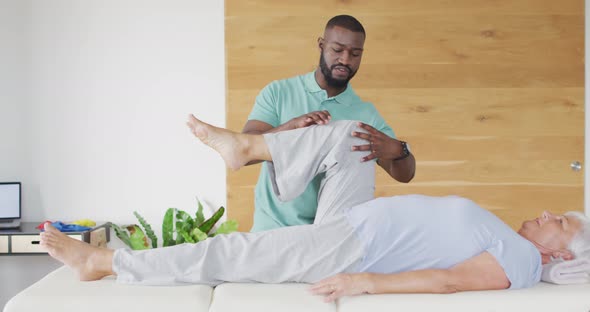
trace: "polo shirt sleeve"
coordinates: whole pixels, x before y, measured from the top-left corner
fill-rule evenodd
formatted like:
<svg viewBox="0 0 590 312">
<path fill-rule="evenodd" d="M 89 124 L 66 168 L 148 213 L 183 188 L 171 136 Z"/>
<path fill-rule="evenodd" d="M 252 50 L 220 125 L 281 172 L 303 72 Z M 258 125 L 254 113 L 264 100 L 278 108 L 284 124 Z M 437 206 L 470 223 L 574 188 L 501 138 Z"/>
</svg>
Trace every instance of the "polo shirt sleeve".
<svg viewBox="0 0 590 312">
<path fill-rule="evenodd" d="M 511 284 L 510 289 L 528 288 L 540 281 L 542 267 L 539 253 L 534 246 L 515 240 L 508 239 L 504 240 L 499 240 L 494 243 L 492 247 L 486 250 L 488 253 L 492 254 L 502 267 Z"/>
<path fill-rule="evenodd" d="M 280 125 L 279 117 L 278 116 L 276 102 L 278 97 L 277 86 L 276 82 L 273 82 L 264 87 L 260 92 L 256 98 L 254 106 L 249 116 L 248 115 L 248 120 L 256 120 L 264 122 L 269 124 L 274 127 L 276 127 Z"/>
<path fill-rule="evenodd" d="M 368 103 L 373 111 L 372 116 L 373 114 L 373 121 L 372 123 L 373 127 L 389 136 L 390 137 L 395 139 L 397 137 L 396 136 L 392 128 L 389 126 L 378 112 L 372 103 Z"/>
</svg>

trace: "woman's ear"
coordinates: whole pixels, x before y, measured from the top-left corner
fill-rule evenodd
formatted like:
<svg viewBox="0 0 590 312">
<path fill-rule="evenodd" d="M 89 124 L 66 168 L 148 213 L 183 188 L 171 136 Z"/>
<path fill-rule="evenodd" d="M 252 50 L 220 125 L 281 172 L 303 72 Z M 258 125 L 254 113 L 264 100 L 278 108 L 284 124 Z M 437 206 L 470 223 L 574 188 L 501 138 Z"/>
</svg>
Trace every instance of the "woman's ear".
<svg viewBox="0 0 590 312">
<path fill-rule="evenodd" d="M 558 251 L 553 252 L 553 255 L 551 255 L 555 258 L 561 258 L 564 260 L 573 260 L 574 258 L 574 256 L 572 252 L 568 250 L 563 249 Z"/>
<path fill-rule="evenodd" d="M 551 253 L 551 257 L 555 259 L 559 259 L 560 258 L 567 261 L 569 260 L 573 260 L 574 259 L 574 255 L 568 250 L 563 249 L 561 250 L 552 251 Z"/>
<path fill-rule="evenodd" d="M 543 265 L 552 262 L 553 258 L 555 258 L 551 252 L 547 252 L 547 251 L 540 250 L 541 257 L 542 263 Z"/>
</svg>

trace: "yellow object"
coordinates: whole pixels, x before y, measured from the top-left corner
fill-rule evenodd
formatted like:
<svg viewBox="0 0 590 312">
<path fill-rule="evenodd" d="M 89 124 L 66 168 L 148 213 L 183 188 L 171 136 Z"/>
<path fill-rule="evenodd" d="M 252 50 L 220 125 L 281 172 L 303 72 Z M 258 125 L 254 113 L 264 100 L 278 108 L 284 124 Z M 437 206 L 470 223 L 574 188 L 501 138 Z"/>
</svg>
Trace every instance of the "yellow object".
<svg viewBox="0 0 590 312">
<path fill-rule="evenodd" d="M 86 219 L 81 219 L 70 223 L 72 224 L 89 227 L 93 227 L 96 226 L 96 222 L 92 221 L 94 220 Z"/>
</svg>

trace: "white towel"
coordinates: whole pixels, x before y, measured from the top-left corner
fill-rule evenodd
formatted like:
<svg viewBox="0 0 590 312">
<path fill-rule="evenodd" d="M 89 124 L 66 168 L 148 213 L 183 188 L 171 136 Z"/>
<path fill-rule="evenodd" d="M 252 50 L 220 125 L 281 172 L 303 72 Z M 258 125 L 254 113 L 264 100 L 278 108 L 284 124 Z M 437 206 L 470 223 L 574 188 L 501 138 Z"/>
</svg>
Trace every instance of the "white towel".
<svg viewBox="0 0 590 312">
<path fill-rule="evenodd" d="M 578 284 L 590 282 L 590 260 L 583 258 L 566 261 L 560 259 L 556 261 L 553 261 L 547 264 L 543 265 L 542 275 L 541 280 L 547 282 L 555 284 Z"/>
</svg>

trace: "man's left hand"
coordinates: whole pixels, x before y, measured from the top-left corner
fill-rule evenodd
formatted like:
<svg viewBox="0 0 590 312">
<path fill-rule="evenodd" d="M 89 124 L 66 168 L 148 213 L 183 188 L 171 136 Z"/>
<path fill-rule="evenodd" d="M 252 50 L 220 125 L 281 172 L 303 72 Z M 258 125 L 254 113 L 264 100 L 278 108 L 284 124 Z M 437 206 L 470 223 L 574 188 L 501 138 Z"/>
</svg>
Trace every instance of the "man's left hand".
<svg viewBox="0 0 590 312">
<path fill-rule="evenodd" d="M 369 281 L 366 277 L 366 274 L 348 274 L 342 273 L 323 280 L 315 284 L 310 288 L 310 292 L 315 295 L 324 295 L 324 302 L 332 302 L 337 299 L 344 296 L 360 295 L 358 294 L 368 293 L 369 285 Z"/>
<path fill-rule="evenodd" d="M 363 163 L 364 162 L 377 158 L 385 160 L 395 159 L 401 155 L 402 151 L 402 147 L 400 141 L 392 138 L 371 126 L 361 122 L 357 125 L 369 133 L 353 131 L 351 135 L 366 140 L 370 144 L 352 146 L 352 151 L 370 151 L 372 153 L 362 158 Z"/>
</svg>

